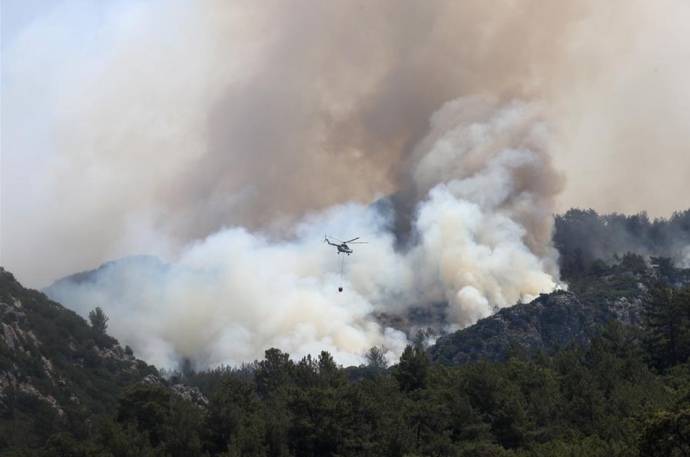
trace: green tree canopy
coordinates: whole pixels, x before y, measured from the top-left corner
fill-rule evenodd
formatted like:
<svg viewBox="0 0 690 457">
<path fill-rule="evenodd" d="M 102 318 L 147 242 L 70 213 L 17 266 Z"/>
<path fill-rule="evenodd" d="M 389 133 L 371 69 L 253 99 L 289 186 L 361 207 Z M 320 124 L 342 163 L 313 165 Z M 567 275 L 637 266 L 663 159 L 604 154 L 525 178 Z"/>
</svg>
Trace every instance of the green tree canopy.
<svg viewBox="0 0 690 457">
<path fill-rule="evenodd" d="M 93 328 L 101 334 L 105 334 L 107 327 L 107 323 L 109 319 L 102 309 L 100 307 L 96 307 L 95 309 L 89 312 L 89 320 Z"/>
</svg>

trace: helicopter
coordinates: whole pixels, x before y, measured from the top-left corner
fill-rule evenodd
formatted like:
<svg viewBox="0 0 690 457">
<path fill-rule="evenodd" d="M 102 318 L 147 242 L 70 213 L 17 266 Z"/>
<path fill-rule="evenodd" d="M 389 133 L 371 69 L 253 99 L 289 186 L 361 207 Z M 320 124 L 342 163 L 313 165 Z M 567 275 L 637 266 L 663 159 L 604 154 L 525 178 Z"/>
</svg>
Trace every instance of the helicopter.
<svg viewBox="0 0 690 457">
<path fill-rule="evenodd" d="M 334 238 L 332 239 L 337 242 L 331 242 L 327 236 L 324 237 L 324 242 L 337 248 L 337 254 L 343 253 L 349 255 L 353 253 L 353 249 L 348 246 L 348 244 L 365 244 L 368 242 L 359 241 L 355 241 L 359 239 L 359 237 L 357 237 L 347 241 L 340 241 Z"/>
</svg>

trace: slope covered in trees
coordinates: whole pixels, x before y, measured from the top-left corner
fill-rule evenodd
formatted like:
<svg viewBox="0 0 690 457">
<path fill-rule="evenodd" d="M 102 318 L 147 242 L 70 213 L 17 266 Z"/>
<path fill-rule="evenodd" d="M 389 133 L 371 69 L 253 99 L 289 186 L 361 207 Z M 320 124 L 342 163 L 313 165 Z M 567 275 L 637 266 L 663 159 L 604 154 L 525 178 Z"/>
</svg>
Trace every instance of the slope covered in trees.
<svg viewBox="0 0 690 457">
<path fill-rule="evenodd" d="M 649 354 L 634 332 L 613 324 L 587 348 L 571 348 L 551 357 L 529 358 L 514 356 L 503 362 L 478 362 L 452 367 L 430 363 L 423 348 L 408 347 L 398 365 L 386 371 L 360 370 L 355 380 L 348 378 L 352 371 L 337 367 L 328 353 L 295 361 L 277 349 L 267 350 L 265 358 L 246 370 L 223 369 L 214 373 L 219 382 L 207 393 L 211 400 L 206 408 L 196 407 L 157 385 L 136 385 L 125 392 L 114 415 L 103 417 L 86 440 L 75 440 L 67 433 L 53 435 L 39 453 L 44 456 L 136 455 L 209 456 L 221 455 L 264 456 L 547 456 L 562 455 L 603 456 L 676 456 L 688 450 L 685 432 L 690 411 L 690 368 L 685 362 L 658 372 L 647 363 Z M 195 374 L 188 374 L 187 382 L 194 382 Z"/>
<path fill-rule="evenodd" d="M 61 389 L 38 391 L 52 394 L 63 412 L 48 414 L 52 403 L 35 395 L 9 396 L 13 390 L 2 389 L 2 455 L 75 456 L 427 456 L 677 456 L 688 452 L 688 420 L 690 416 L 690 369 L 687 346 L 690 329 L 690 290 L 661 286 L 650 289 L 641 308 L 639 325 L 626 326 L 614 320 L 583 345 L 566 347 L 549 354 L 515 350 L 499 361 L 481 360 L 450 366 L 431 361 L 420 341 L 405 350 L 398 364 L 387 369 L 377 348 L 369 353 L 369 366 L 343 368 L 336 365 L 329 353 L 295 360 L 278 349 L 267 350 L 264 359 L 240 368 L 221 368 L 197 374 L 188 368 L 173 375 L 171 381 L 197 385 L 209 399 L 199 402 L 170 388 L 168 383 L 140 377 L 149 369 L 135 360 L 127 369 L 97 365 L 73 363 L 70 381 Z M 67 335 L 78 349 L 92 350 L 91 339 L 116 347 L 114 340 L 38 293 L 23 289 L 5 273 L 1 301 L 28 314 L 51 315 L 51 325 L 37 317 L 17 317 L 23 334 Z M 5 338 L 3 376 L 10 365 L 18 379 L 41 379 L 34 365 L 17 365 L 24 355 L 9 351 Z M 28 352 L 50 356 L 57 367 L 61 357 L 75 357 L 68 340 L 53 340 L 50 348 L 25 347 Z M 68 408 L 69 392 L 81 394 L 79 411 Z M 85 396 L 79 386 L 95 386 L 99 388 Z M 674 316 L 674 326 L 669 327 L 669 316 Z M 19 298 L 22 308 L 12 304 Z"/>
</svg>

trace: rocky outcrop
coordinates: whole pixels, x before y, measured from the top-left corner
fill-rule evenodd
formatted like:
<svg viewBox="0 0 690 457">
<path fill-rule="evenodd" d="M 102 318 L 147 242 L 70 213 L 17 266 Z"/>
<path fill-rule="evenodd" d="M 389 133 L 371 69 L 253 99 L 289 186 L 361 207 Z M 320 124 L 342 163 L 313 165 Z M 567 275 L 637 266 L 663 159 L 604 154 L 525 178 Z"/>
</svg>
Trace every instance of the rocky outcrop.
<svg viewBox="0 0 690 457">
<path fill-rule="evenodd" d="M 188 401 L 201 408 L 205 408 L 209 402 L 208 398 L 196 387 L 180 383 L 170 383 L 164 379 L 156 375 L 146 375 L 146 377 L 140 382 L 144 384 L 157 385 L 170 388 L 173 393 L 184 400 Z"/>
<path fill-rule="evenodd" d="M 183 399 L 189 401 L 194 404 L 200 407 L 206 407 L 209 401 L 203 393 L 196 387 L 183 384 L 173 384 L 171 387 L 174 393 Z"/>
</svg>

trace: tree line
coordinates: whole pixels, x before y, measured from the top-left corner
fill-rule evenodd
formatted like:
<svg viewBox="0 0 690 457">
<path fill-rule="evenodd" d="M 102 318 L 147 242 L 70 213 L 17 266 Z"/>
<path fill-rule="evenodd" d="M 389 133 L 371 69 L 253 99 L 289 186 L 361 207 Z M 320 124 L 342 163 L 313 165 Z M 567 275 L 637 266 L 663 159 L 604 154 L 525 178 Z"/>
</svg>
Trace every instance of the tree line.
<svg viewBox="0 0 690 457">
<path fill-rule="evenodd" d="M 690 246 L 690 210 L 676 212 L 671 217 L 651 219 L 644 213 L 629 215 L 615 213 L 609 214 L 599 214 L 593 210 L 572 209 L 563 214 L 555 217 L 554 245 L 559 250 L 561 273 L 567 280 L 576 275 L 585 273 L 602 262 L 609 262 L 628 253 L 635 254 L 646 257 L 668 257 L 678 266 L 690 265 L 690 252 L 687 247 Z"/>
</svg>

